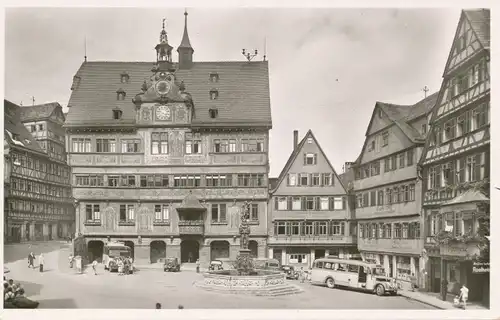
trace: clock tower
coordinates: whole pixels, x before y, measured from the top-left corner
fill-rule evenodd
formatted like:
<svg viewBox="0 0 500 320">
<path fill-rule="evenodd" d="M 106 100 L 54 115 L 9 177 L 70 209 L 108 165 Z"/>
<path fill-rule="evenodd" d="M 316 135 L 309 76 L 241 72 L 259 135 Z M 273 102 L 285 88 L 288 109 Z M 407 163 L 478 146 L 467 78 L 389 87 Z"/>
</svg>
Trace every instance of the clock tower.
<svg viewBox="0 0 500 320">
<path fill-rule="evenodd" d="M 175 70 L 173 66 L 172 57 L 172 51 L 173 47 L 168 44 L 168 40 L 167 33 L 165 29 L 165 23 L 166 19 L 163 19 L 162 27 L 162 31 L 160 33 L 160 42 L 156 45 L 155 49 L 157 53 L 157 67 L 164 71 L 173 71 Z"/>
</svg>

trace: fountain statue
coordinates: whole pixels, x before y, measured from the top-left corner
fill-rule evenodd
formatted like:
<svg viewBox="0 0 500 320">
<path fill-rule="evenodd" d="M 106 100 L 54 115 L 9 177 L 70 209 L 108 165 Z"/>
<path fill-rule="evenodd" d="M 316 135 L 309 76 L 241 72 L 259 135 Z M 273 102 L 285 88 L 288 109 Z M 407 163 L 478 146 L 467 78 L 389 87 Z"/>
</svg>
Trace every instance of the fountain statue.
<svg viewBox="0 0 500 320">
<path fill-rule="evenodd" d="M 250 254 L 251 250 L 248 247 L 250 231 L 249 223 L 250 213 L 250 203 L 246 200 L 242 207 L 240 214 L 239 234 L 240 236 L 240 245 L 239 254 L 236 258 L 235 264 L 234 266 L 237 271 L 239 275 L 249 275 L 254 273 L 254 265 L 253 260 Z"/>
<path fill-rule="evenodd" d="M 240 237 L 240 246 L 239 253 L 233 263 L 234 269 L 209 271 L 203 274 L 203 280 L 195 282 L 195 286 L 205 290 L 225 293 L 240 294 L 247 294 L 261 296 L 270 296 L 296 294 L 302 292 L 303 290 L 291 283 L 286 282 L 285 276 L 281 271 L 261 269 L 255 267 L 253 258 L 251 256 L 251 250 L 247 248 L 249 243 L 250 227 L 249 223 L 251 203 L 246 200 L 234 218 L 239 217 L 238 230 Z"/>
</svg>

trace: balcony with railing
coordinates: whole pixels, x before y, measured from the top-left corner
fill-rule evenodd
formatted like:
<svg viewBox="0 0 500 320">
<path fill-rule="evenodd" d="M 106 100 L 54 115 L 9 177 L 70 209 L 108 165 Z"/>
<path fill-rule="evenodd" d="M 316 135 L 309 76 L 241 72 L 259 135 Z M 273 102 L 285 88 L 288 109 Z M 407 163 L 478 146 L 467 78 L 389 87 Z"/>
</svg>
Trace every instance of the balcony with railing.
<svg viewBox="0 0 500 320">
<path fill-rule="evenodd" d="M 179 232 L 180 235 L 204 235 L 204 221 L 202 220 L 179 220 L 178 224 Z"/>
</svg>

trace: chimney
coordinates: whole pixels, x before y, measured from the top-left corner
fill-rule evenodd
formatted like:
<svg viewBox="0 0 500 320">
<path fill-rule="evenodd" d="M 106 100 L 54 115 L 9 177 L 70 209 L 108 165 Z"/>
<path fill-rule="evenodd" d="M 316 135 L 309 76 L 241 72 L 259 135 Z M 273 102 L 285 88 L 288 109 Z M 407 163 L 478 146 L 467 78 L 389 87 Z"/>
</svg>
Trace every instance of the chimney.
<svg viewBox="0 0 500 320">
<path fill-rule="evenodd" d="M 293 150 L 295 150 L 297 148 L 298 144 L 298 130 L 294 130 L 293 133 Z"/>
</svg>

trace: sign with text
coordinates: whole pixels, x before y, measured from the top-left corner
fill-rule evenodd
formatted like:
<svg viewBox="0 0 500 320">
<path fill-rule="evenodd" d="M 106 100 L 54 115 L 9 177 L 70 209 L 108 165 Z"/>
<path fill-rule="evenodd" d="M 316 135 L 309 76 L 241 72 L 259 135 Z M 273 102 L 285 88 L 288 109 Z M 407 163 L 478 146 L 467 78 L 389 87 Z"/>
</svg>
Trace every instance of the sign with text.
<svg viewBox="0 0 500 320">
<path fill-rule="evenodd" d="M 488 262 L 473 262 L 473 273 L 489 273 L 490 271 L 490 263 Z"/>
</svg>

